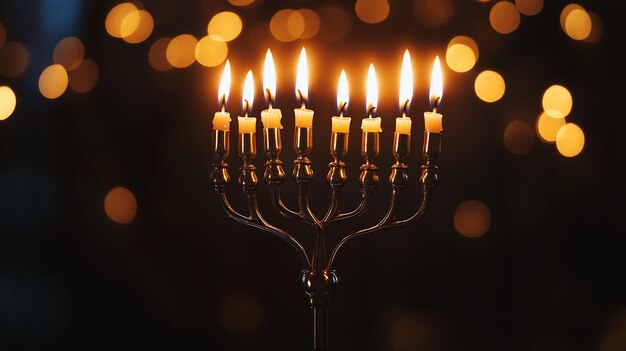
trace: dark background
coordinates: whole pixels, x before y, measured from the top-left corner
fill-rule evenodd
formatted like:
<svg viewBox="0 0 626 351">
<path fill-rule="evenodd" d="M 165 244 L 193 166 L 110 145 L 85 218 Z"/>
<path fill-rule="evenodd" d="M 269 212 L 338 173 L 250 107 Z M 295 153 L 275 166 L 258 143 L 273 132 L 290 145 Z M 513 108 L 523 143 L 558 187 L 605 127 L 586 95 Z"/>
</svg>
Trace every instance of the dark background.
<svg viewBox="0 0 626 351">
<path fill-rule="evenodd" d="M 249 8 L 237 8 L 225 1 L 144 1 L 156 20 L 155 30 L 149 40 L 134 46 L 106 34 L 104 20 L 114 1 L 0 1 L 0 19 L 10 36 L 28 47 L 31 60 L 23 77 L 0 80 L 15 90 L 19 101 L 14 115 L 0 123 L 0 350 L 74 349 L 303 350 L 309 345 L 305 298 L 297 280 L 301 267 L 291 248 L 272 236 L 231 222 L 219 207 L 207 180 L 210 168 L 210 120 L 217 109 L 216 93 L 222 66 L 211 69 L 198 65 L 159 73 L 148 66 L 147 51 L 156 38 L 187 33 L 202 37 L 209 19 L 220 10 L 234 10 L 245 21 L 242 35 L 228 45 L 234 77 L 229 110 L 233 116 L 239 113 L 240 85 L 247 69 L 253 69 L 257 80 L 256 116 L 264 105 L 259 89 L 263 58 L 268 46 L 273 50 L 279 76 L 278 105 L 283 111 L 284 137 L 288 146 L 294 123 L 290 109 L 297 106 L 292 89 L 300 46 L 307 45 L 311 70 L 311 106 L 316 112 L 314 207 L 321 213 L 328 197 L 325 175 L 331 116 L 335 114 L 335 87 L 341 67 L 347 67 L 351 90 L 352 133 L 346 208 L 356 204 L 358 167 L 359 121 L 364 115 L 364 84 L 368 63 L 375 62 L 381 84 L 380 113 L 383 118 L 381 177 L 387 179 L 394 117 L 397 113 L 396 82 L 404 48 L 411 49 L 418 78 L 412 112 L 415 131 L 423 128 L 421 113 L 426 109 L 429 71 L 435 54 L 444 55 L 448 39 L 463 33 L 476 39 L 481 51 L 476 68 L 462 75 L 444 68 L 444 152 L 440 161 L 440 184 L 426 217 L 417 225 L 354 240 L 335 263 L 343 285 L 333 301 L 330 330 L 332 350 L 626 350 L 626 240 L 623 216 L 625 190 L 619 168 L 623 162 L 624 40 L 618 33 L 626 13 L 618 1 L 584 1 L 580 3 L 604 19 L 604 36 L 595 44 L 573 41 L 561 30 L 558 17 L 566 1 L 547 1 L 539 16 L 523 17 L 519 29 L 506 36 L 492 31 L 487 18 L 493 2 L 456 1 L 453 19 L 438 29 L 423 26 L 415 19 L 412 1 L 391 1 L 391 15 L 381 24 L 367 25 L 355 17 L 353 1 L 264 1 Z M 554 146 L 536 141 L 530 153 L 513 156 L 502 143 L 503 128 L 514 118 L 533 124 L 541 109 L 542 92 L 552 84 L 564 84 L 572 93 L 575 105 L 569 119 L 583 128 L 587 140 L 583 152 L 573 159 L 560 156 Z M 339 4 L 350 16 L 351 32 L 338 43 L 319 39 L 283 43 L 252 30 L 283 8 L 318 7 Z M 70 34 L 84 41 L 87 57 L 97 62 L 101 74 L 95 90 L 83 95 L 68 91 L 58 100 L 46 100 L 36 90 L 40 71 L 52 62 L 53 45 Z M 464 238 L 454 228 L 453 217 L 458 204 L 476 198 L 489 207 L 493 219 L 488 233 L 480 238 Z M 103 209 L 104 195 L 117 185 L 130 189 L 138 201 L 138 212 L 133 222 L 124 226 L 109 220 Z M 493 105 L 479 101 L 472 88 L 476 74 L 486 68 L 500 72 L 508 83 L 505 97 Z M 358 228 L 375 221 L 385 207 L 390 192 L 383 181 L 368 216 L 331 234 L 334 243 L 347 228 Z M 407 212 L 415 205 L 415 187 L 401 201 Z M 259 195 L 270 220 L 280 220 L 267 205 L 264 186 Z M 282 156 L 290 172 L 294 152 L 287 146 Z M 420 160 L 416 151 L 410 158 L 415 181 Z M 70 17 L 67 23 L 50 31 L 50 21 L 63 21 L 62 13 Z M 293 205 L 293 185 L 289 181 L 283 192 Z M 240 162 L 234 152 L 229 159 L 233 176 Z M 230 195 L 238 207 L 241 195 L 233 185 Z M 298 237 L 310 246 L 312 234 L 297 232 Z M 418 151 L 422 136 L 417 133 L 414 149 Z"/>
</svg>

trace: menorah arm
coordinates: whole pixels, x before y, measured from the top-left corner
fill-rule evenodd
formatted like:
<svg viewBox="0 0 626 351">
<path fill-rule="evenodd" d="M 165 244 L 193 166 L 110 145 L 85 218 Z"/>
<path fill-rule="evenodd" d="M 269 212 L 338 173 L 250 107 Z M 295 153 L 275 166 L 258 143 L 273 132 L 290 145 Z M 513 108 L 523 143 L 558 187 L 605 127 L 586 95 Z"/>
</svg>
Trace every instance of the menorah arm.
<svg viewBox="0 0 626 351">
<path fill-rule="evenodd" d="M 335 217 L 330 219 L 326 224 L 331 223 L 337 221 L 345 220 L 357 217 L 364 213 L 367 207 L 371 193 L 368 189 L 363 189 L 361 193 L 361 199 L 358 205 L 354 210 L 347 212 L 342 213 L 338 213 Z"/>
<path fill-rule="evenodd" d="M 301 218 L 299 213 L 290 209 L 286 206 L 282 200 L 282 198 L 279 186 L 272 185 L 274 186 L 270 186 L 270 193 L 271 201 L 275 209 L 283 216 L 290 219 L 297 219 Z"/>
</svg>

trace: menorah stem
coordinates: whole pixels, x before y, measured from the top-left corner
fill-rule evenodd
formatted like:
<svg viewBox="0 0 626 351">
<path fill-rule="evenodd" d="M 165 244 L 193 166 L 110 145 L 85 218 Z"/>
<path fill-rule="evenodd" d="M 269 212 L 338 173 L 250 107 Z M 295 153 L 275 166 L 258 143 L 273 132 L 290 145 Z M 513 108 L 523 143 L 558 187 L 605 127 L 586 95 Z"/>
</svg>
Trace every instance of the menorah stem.
<svg viewBox="0 0 626 351">
<path fill-rule="evenodd" d="M 324 230 L 322 228 L 318 228 L 315 232 L 315 239 L 313 255 L 311 265 L 315 271 L 317 269 L 322 269 L 326 267 L 327 260 L 326 245 L 326 238 Z"/>
<path fill-rule="evenodd" d="M 328 315 L 331 299 L 339 284 L 339 278 L 334 271 L 326 270 L 310 270 L 308 271 L 303 271 L 300 280 L 303 287 L 307 295 L 307 302 L 310 312 L 311 350 L 316 351 L 328 351 Z"/>
</svg>

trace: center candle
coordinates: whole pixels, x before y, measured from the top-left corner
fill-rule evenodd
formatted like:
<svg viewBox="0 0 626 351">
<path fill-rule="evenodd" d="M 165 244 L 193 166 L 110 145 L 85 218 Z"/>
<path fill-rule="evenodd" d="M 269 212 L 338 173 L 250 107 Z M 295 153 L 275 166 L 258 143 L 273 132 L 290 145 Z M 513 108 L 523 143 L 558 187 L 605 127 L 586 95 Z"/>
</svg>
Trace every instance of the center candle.
<svg viewBox="0 0 626 351">
<path fill-rule="evenodd" d="M 373 64 L 370 64 L 368 71 L 367 86 L 367 97 L 366 101 L 367 113 L 368 117 L 364 118 L 362 121 L 362 131 L 370 133 L 377 133 L 382 132 L 381 125 L 381 117 L 373 117 L 374 114 L 377 107 L 378 95 L 378 87 L 375 70 Z"/>
<path fill-rule="evenodd" d="M 295 121 L 295 128 L 312 128 L 314 111 L 306 108 L 306 102 L 308 98 L 308 73 L 306 53 L 305 49 L 303 46 L 300 56 L 298 66 L 295 91 L 297 98 L 302 107 L 294 109 Z"/>
<path fill-rule="evenodd" d="M 249 113 L 252 108 L 254 96 L 254 85 L 252 72 L 253 71 L 249 70 L 245 79 L 242 101 L 242 105 L 244 116 L 238 116 L 238 130 L 239 134 L 252 133 L 256 132 L 256 117 L 249 117 Z"/>
<path fill-rule="evenodd" d="M 282 129 L 281 121 L 282 113 L 280 109 L 272 108 L 276 98 L 276 75 L 273 57 L 269 48 L 266 54 L 264 66 L 263 85 L 264 95 L 268 104 L 268 109 L 263 110 L 261 113 L 261 117 L 264 128 L 278 128 Z"/>
<path fill-rule="evenodd" d="M 337 105 L 339 113 L 339 116 L 332 117 L 332 133 L 349 133 L 351 118 L 346 116 L 345 118 L 344 113 L 347 109 L 349 101 L 349 95 L 348 84 L 346 75 L 345 70 L 342 70 L 340 76 L 338 85 L 337 96 Z"/>
<path fill-rule="evenodd" d="M 412 122 L 410 118 L 406 116 L 412 99 L 413 91 L 413 80 L 411 62 L 409 52 L 407 49 L 404 55 L 401 72 L 400 83 L 399 106 L 402 116 L 396 119 L 396 128 L 395 132 L 399 134 L 405 134 L 410 135 Z"/>
</svg>

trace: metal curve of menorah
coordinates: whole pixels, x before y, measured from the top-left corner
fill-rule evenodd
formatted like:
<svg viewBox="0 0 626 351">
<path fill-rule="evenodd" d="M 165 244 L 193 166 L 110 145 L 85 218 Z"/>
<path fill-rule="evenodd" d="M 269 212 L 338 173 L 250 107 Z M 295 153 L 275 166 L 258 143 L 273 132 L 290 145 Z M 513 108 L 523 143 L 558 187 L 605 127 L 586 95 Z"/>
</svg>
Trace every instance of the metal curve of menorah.
<svg viewBox="0 0 626 351">
<path fill-rule="evenodd" d="M 242 161 L 238 184 L 247 200 L 248 215 L 241 214 L 231 206 L 226 195 L 226 190 L 231 181 L 226 160 L 230 151 L 230 130 L 213 130 L 212 144 L 215 160 L 210 178 L 219 201 L 228 216 L 237 222 L 274 234 L 289 243 L 299 255 L 304 267 L 300 280 L 307 295 L 311 314 L 311 348 L 315 351 L 328 351 L 328 310 L 331 298 L 340 281 L 332 266 L 340 250 L 346 243 L 359 236 L 413 223 L 419 220 L 427 209 L 431 194 L 438 182 L 436 162 L 441 150 L 441 133 L 425 131 L 422 150 L 422 155 L 425 162 L 421 169 L 420 183 L 422 196 L 416 212 L 405 220 L 395 217 L 399 195 L 409 184 L 407 157 L 410 152 L 411 134 L 394 133 L 393 150 L 395 162 L 391 167 L 390 183 L 392 192 L 389 206 L 384 216 L 377 224 L 345 235 L 327 256 L 326 229 L 330 223 L 358 217 L 366 212 L 371 195 L 379 184 L 378 167 L 374 163 L 379 154 L 380 134 L 373 132 L 362 132 L 361 153 L 364 160 L 359 178 L 361 196 L 359 205 L 350 212 L 341 212 L 341 192 L 348 179 L 344 159 L 348 151 L 349 133 L 332 132 L 330 150 L 332 160 L 329 164 L 329 171 L 326 178 L 331 190 L 331 198 L 327 211 L 323 217 L 316 216 L 310 207 L 308 185 L 313 181 L 314 173 L 309 157 L 313 147 L 313 128 L 295 127 L 294 146 L 297 156 L 294 162 L 292 177 L 298 188 L 298 209 L 294 210 L 287 207 L 281 197 L 280 186 L 285 182 L 285 172 L 280 156 L 282 145 L 280 128 L 263 128 L 263 148 L 268 160 L 264 164 L 263 177 L 269 191 L 273 207 L 283 216 L 314 228 L 315 242 L 311 255 L 293 235 L 269 223 L 260 212 L 256 195 L 259 183 L 254 162 L 257 152 L 256 132 L 238 133 L 238 154 Z"/>
</svg>

